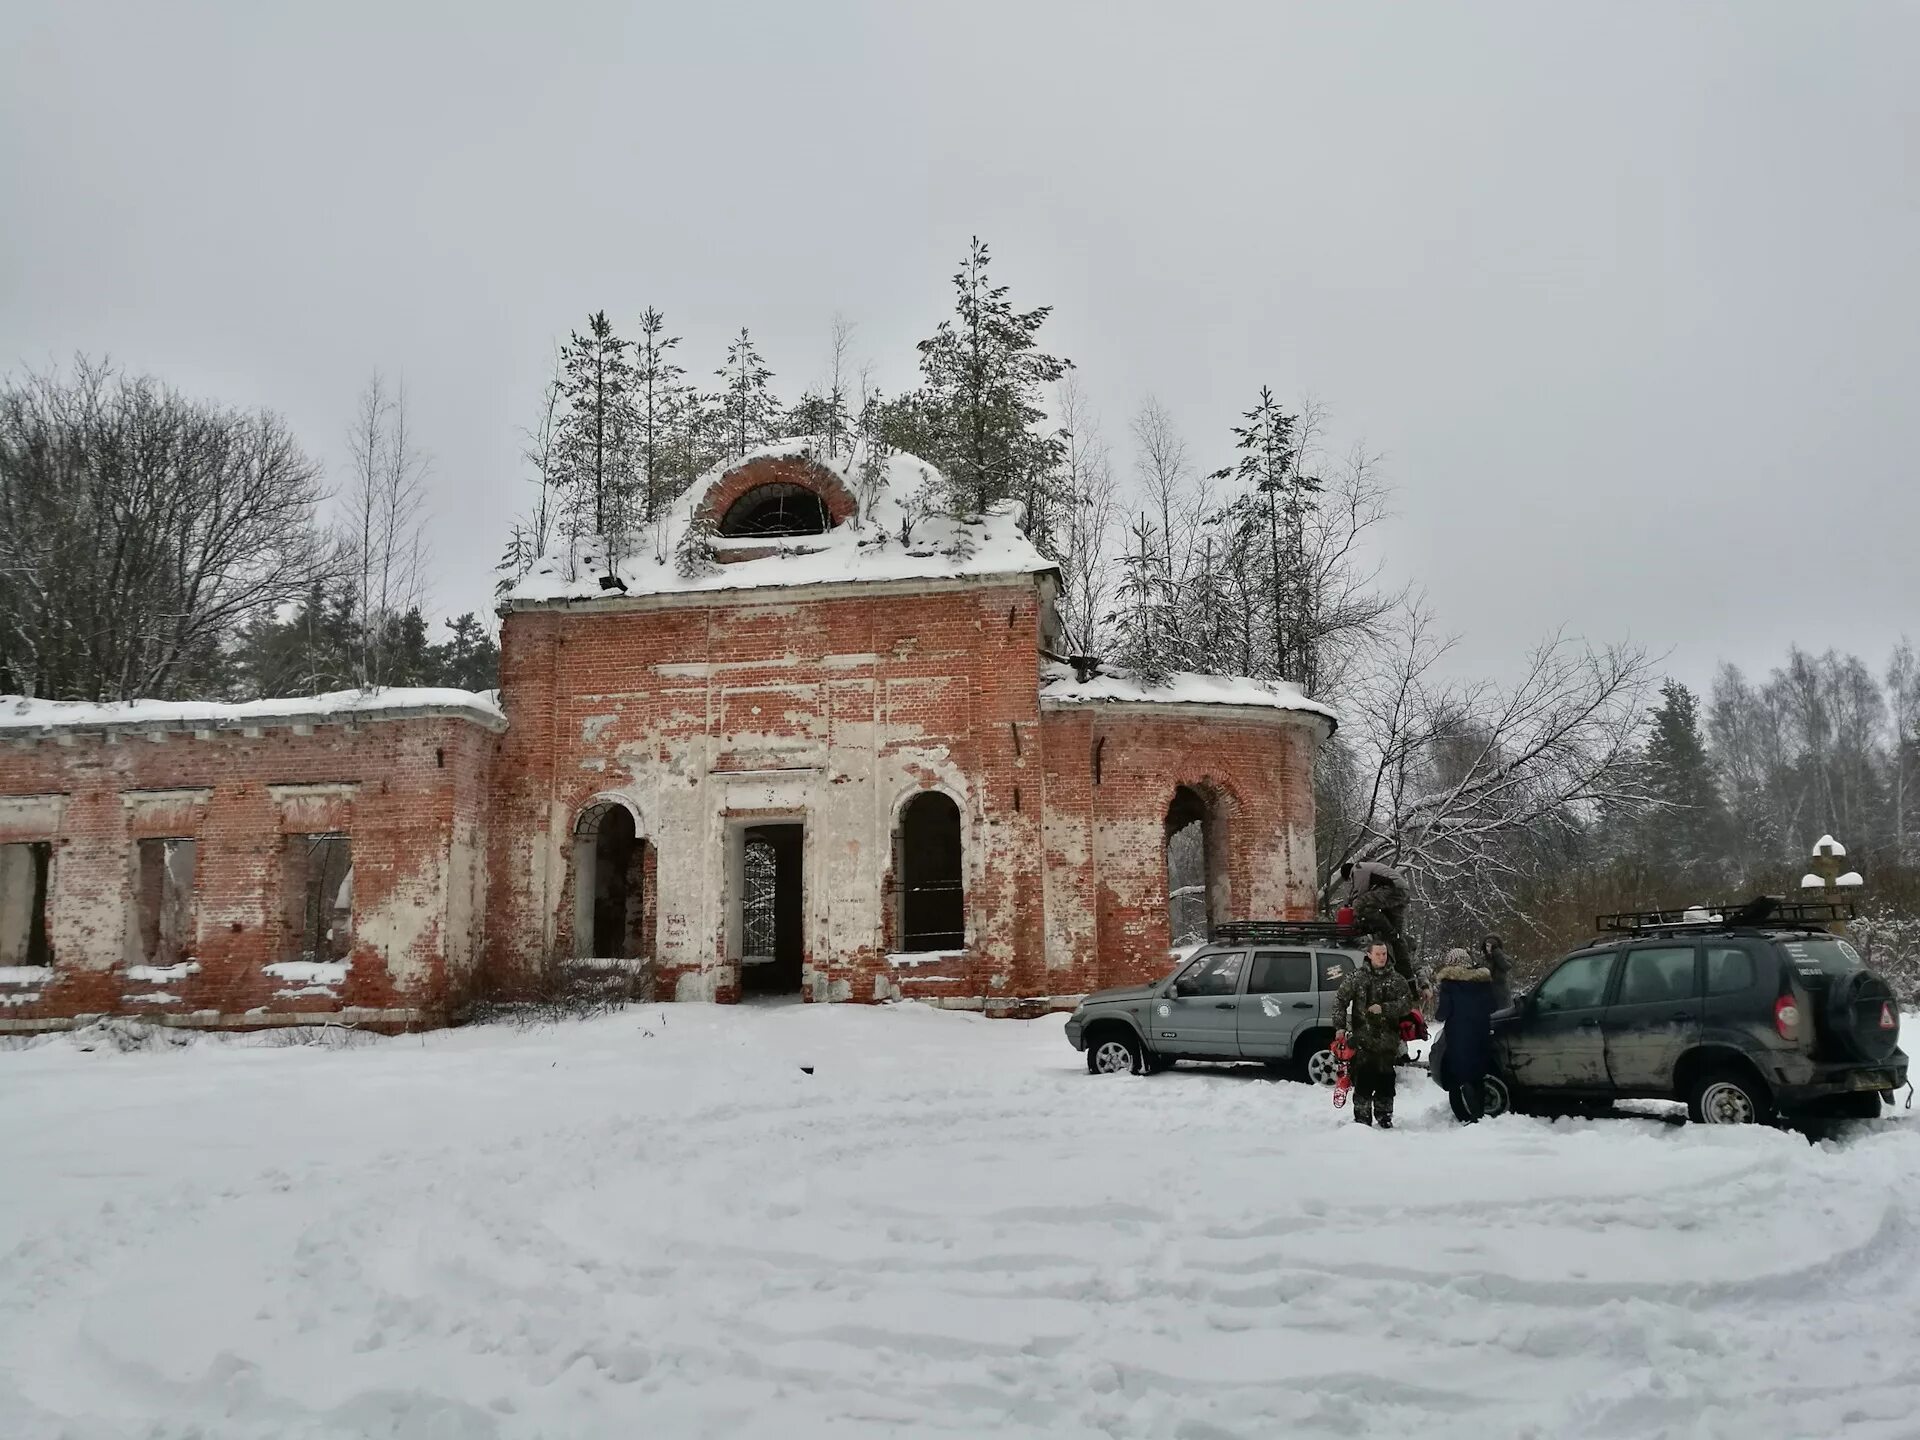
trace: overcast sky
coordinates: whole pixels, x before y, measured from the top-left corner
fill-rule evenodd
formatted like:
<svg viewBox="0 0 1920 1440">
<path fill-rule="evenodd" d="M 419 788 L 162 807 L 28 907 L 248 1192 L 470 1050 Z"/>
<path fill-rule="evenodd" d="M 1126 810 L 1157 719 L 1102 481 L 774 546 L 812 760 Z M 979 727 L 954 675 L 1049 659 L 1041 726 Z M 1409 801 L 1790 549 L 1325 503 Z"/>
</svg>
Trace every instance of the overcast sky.
<svg viewBox="0 0 1920 1440">
<path fill-rule="evenodd" d="M 1920 633 L 1920 80 L 1920 6 L 1898 2 L 1692 5 L 1021 4 L 110 5 L 13 1 L 0 10 L 0 363 L 40 365 L 85 349 L 214 397 L 282 410 L 339 483 L 352 398 L 375 366 L 406 381 L 415 427 L 434 457 L 435 589 L 440 609 L 484 608 L 506 529 L 531 498 L 517 457 L 553 342 L 598 306 L 627 328 L 647 303 L 664 309 L 692 370 L 711 372 L 731 331 L 750 325 L 788 395 L 819 375 L 831 316 L 845 312 L 885 389 L 904 387 L 970 234 L 987 237 L 1017 303 L 1053 303 L 1050 348 L 1076 359 L 1124 468 L 1127 412 L 1149 392 L 1173 410 L 1199 463 L 1227 463 L 1230 424 L 1263 385 L 1329 406 L 1335 435 L 1384 452 L 1397 503 L 1384 554 L 1391 576 L 1426 587 L 1467 671 L 1504 673 L 1547 628 L 1648 643 L 1695 683 L 1722 657 L 1765 669 L 1792 643 L 1856 648 L 1878 666 L 1900 632 Z"/>
</svg>

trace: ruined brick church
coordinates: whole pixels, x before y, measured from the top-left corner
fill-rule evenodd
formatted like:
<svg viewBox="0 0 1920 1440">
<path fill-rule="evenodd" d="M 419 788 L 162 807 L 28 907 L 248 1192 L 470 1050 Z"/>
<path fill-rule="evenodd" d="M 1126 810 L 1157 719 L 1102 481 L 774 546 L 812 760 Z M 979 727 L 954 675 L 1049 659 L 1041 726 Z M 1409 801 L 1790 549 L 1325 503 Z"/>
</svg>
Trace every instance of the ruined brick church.
<svg viewBox="0 0 1920 1440">
<path fill-rule="evenodd" d="M 456 1020 L 475 994 L 529 993 L 576 966 L 627 969 L 658 999 L 722 1001 L 782 992 L 818 1002 L 917 999 L 1004 1015 L 1066 1005 L 1088 990 L 1163 973 L 1170 946 L 1224 919 L 1313 913 L 1313 758 L 1334 717 L 1288 687 L 1186 674 L 1149 687 L 1066 656 L 1055 609 L 1058 572 L 1023 536 L 1012 506 L 960 524 L 925 502 L 938 477 L 909 456 L 857 467 L 795 441 L 719 468 L 619 556 L 585 543 L 543 561 L 502 599 L 499 692 L 387 689 L 238 704 L 0 700 L 0 1030 L 60 1029 L 102 1014 L 135 1014 L 163 1024 L 228 1028 L 336 1022 L 395 1029 Z M 1172 849 L 1190 857 L 1170 886 Z"/>
</svg>

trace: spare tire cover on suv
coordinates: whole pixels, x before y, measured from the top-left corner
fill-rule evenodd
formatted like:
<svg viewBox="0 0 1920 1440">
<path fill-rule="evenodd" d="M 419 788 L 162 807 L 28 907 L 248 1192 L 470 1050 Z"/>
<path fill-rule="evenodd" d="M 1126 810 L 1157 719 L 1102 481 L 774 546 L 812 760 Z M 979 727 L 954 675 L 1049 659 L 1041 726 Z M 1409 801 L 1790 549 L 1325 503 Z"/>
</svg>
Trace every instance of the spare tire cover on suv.
<svg viewBox="0 0 1920 1440">
<path fill-rule="evenodd" d="M 1891 987 L 1878 975 L 1862 968 L 1835 979 L 1827 997 L 1827 1024 L 1830 1035 L 1840 1047 L 1861 1060 L 1876 1061 L 1890 1057 L 1899 1043 L 1899 1008 Z"/>
</svg>

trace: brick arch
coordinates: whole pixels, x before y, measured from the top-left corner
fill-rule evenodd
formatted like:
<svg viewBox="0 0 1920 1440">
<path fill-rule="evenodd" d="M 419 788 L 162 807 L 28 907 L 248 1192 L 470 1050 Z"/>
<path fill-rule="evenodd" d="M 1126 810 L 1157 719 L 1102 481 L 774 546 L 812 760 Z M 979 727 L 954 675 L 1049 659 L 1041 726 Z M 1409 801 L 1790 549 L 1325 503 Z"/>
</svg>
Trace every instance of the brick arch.
<svg viewBox="0 0 1920 1440">
<path fill-rule="evenodd" d="M 838 526 L 855 517 L 859 508 L 856 498 L 835 473 L 808 455 L 768 456 L 752 458 L 724 472 L 709 485 L 695 513 L 718 528 L 733 506 L 753 491 L 767 485 L 782 483 L 799 485 L 816 493 L 824 504 L 833 526 Z"/>
<path fill-rule="evenodd" d="M 1244 807 L 1237 786 L 1218 778 L 1211 769 L 1184 761 L 1172 768 L 1162 810 L 1162 905 L 1166 912 L 1170 943 L 1174 914 L 1171 889 L 1173 822 L 1187 795 L 1193 797 L 1201 805 L 1200 819 L 1203 839 L 1204 911 L 1208 926 L 1233 918 L 1249 892 L 1250 873 L 1244 857 L 1248 848 L 1241 833 Z"/>
</svg>

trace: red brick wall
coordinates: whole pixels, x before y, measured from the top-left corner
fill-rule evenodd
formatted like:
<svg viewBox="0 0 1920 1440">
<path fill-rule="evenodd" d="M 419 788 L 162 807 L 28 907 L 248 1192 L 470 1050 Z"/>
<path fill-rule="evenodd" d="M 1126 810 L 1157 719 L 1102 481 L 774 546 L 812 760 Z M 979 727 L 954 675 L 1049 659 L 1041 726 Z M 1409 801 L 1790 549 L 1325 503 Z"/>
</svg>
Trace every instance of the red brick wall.
<svg viewBox="0 0 1920 1440">
<path fill-rule="evenodd" d="M 655 977 L 661 997 L 733 998 L 740 938 L 730 930 L 729 826 L 804 819 L 809 995 L 863 1001 L 899 995 L 1003 1009 L 1160 973 L 1168 962 L 1164 820 L 1177 783 L 1210 795 L 1221 836 L 1222 917 L 1311 913 L 1312 757 L 1318 730 L 1281 715 L 1158 706 L 1039 706 L 1041 589 L 1031 580 L 942 587 L 871 587 L 815 599 L 743 593 L 527 609 L 507 615 L 502 632 L 503 698 L 509 717 L 492 812 L 487 960 L 492 980 L 510 990 L 573 949 L 570 827 L 597 797 L 616 796 L 640 815 L 639 833 L 655 847 Z M 890 963 L 898 932 L 893 829 L 903 800 L 926 785 L 951 793 L 964 816 L 968 945 L 964 955 Z"/>
<path fill-rule="evenodd" d="M 281 725 L 250 737 L 238 732 L 80 732 L 66 738 L 0 740 L 0 796 L 63 795 L 56 824 L 16 801 L 0 803 L 0 840 L 50 840 L 54 847 L 48 906 L 54 964 L 48 981 L 0 986 L 0 1021 L 14 1026 L 87 1014 L 120 1012 L 220 1025 L 267 1023 L 312 1012 L 352 1014 L 376 1024 L 408 1023 L 402 1012 L 420 1011 L 428 1023 L 440 1019 L 465 985 L 474 959 L 480 874 L 478 844 L 495 735 L 467 719 L 426 718 L 319 726 L 307 735 Z M 351 834 L 354 939 L 346 981 L 326 994 L 282 995 L 303 986 L 265 973 L 267 965 L 287 958 L 280 890 L 282 836 L 334 828 Z M 133 845 L 140 838 L 181 837 L 197 840 L 190 953 L 198 971 L 163 981 L 135 980 L 126 971 Z"/>
<path fill-rule="evenodd" d="M 617 793 L 641 815 L 640 834 L 657 848 L 657 987 L 663 995 L 730 997 L 736 984 L 737 937 L 728 936 L 728 827 L 805 817 L 808 965 L 815 997 L 871 1000 L 893 994 L 1007 996 L 1042 966 L 1038 890 L 1018 883 L 1039 843 L 1038 589 L 1029 580 L 911 590 L 878 587 L 816 600 L 733 595 L 509 613 L 502 628 L 502 683 L 509 720 L 492 815 L 488 956 L 492 977 L 508 988 L 574 947 L 568 869 L 571 825 L 596 796 Z M 966 847 L 968 952 L 964 959 L 899 969 L 886 962 L 894 900 L 892 830 L 901 802 L 919 786 L 941 786 L 960 803 Z"/>
<path fill-rule="evenodd" d="M 1309 918 L 1314 913 L 1312 768 L 1318 729 L 1285 717 L 1184 707 L 1083 704 L 1048 708 L 1044 715 L 1048 809 L 1047 848 L 1048 992 L 1059 996 L 1163 975 L 1169 964 L 1165 820 L 1177 786 L 1188 785 L 1209 799 L 1222 894 L 1217 918 Z"/>
</svg>

